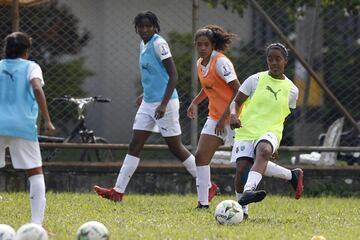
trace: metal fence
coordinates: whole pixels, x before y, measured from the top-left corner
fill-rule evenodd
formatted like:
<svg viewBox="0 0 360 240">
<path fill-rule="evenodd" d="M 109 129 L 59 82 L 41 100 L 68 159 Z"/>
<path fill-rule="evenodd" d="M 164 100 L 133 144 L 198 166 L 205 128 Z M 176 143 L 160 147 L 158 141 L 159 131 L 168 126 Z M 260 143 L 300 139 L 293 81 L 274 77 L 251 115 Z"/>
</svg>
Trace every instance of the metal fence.
<svg viewBox="0 0 360 240">
<path fill-rule="evenodd" d="M 264 50 L 266 45 L 275 41 L 279 41 L 279 37 L 267 21 L 250 5 L 246 5 L 242 14 L 241 9 L 228 5 L 226 10 L 221 4 L 214 6 L 217 1 L 138 0 L 134 1 L 61 0 L 57 1 L 51 0 L 34 6 L 20 6 L 19 16 L 20 30 L 31 35 L 33 42 L 31 58 L 40 64 L 44 72 L 45 88 L 52 117 L 59 131 L 59 135 L 67 135 L 76 122 L 76 110 L 72 104 L 55 104 L 52 99 L 65 95 L 79 97 L 101 95 L 112 99 L 111 104 L 96 104 L 87 109 L 87 125 L 112 143 L 128 143 L 131 136 L 132 123 L 136 112 L 135 97 L 142 91 L 139 80 L 138 59 L 140 38 L 136 35 L 132 21 L 137 13 L 144 10 L 151 10 L 157 14 L 160 20 L 161 34 L 168 40 L 179 74 L 179 82 L 177 88 L 180 96 L 181 106 L 180 114 L 184 144 L 190 144 L 192 136 L 196 138 L 206 118 L 207 108 L 205 103 L 199 108 L 198 129 L 193 131 L 190 120 L 185 115 L 193 94 L 192 83 L 192 36 L 193 26 L 201 27 L 207 24 L 217 24 L 237 34 L 239 38 L 227 54 L 233 60 L 240 82 L 252 74 L 266 69 Z M 360 18 L 356 11 L 346 10 L 340 6 L 326 6 L 317 1 L 314 5 L 300 8 L 294 7 L 292 1 L 285 1 L 280 5 L 271 1 L 259 1 L 260 5 L 296 48 L 355 119 L 360 121 Z M 290 58 L 286 70 L 287 76 L 295 81 L 300 90 L 297 111 L 287 120 L 282 145 L 316 145 L 319 134 L 325 131 L 342 113 L 298 61 L 290 51 Z M 12 31 L 13 18 L 11 5 L 0 2 L 0 34 L 1 40 Z M 164 143 L 160 136 L 155 134 L 148 143 Z M 344 131 L 351 131 L 351 125 L 345 122 Z M 353 142 L 343 144 L 348 145 L 357 144 Z"/>
</svg>

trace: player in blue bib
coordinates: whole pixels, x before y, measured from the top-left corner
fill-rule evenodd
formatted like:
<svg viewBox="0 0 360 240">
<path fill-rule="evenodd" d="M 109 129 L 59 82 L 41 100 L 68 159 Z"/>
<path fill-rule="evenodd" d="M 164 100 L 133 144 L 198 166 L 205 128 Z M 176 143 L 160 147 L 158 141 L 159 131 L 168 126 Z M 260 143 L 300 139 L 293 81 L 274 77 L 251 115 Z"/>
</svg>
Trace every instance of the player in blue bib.
<svg viewBox="0 0 360 240">
<path fill-rule="evenodd" d="M 141 37 L 139 63 L 143 93 L 137 99 L 138 108 L 133 126 L 133 133 L 127 154 L 125 158 L 115 185 L 113 188 L 104 188 L 97 186 L 93 186 L 98 195 L 113 201 L 122 201 L 123 195 L 128 184 L 140 161 L 140 154 L 146 141 L 153 132 L 159 132 L 164 138 L 171 152 L 182 162 L 185 167 L 194 178 L 196 177 L 196 166 L 194 157 L 184 146 L 181 141 L 181 130 L 179 120 L 179 101 L 177 92 L 175 88 L 177 80 L 177 71 L 167 42 L 159 35 L 160 29 L 158 18 L 154 13 L 148 11 L 139 13 L 134 20 L 136 33 Z M 213 190 L 218 187 L 209 183 L 209 191 L 211 197 L 217 192 Z"/>
<path fill-rule="evenodd" d="M 45 186 L 39 144 L 37 140 L 37 128 L 36 124 L 39 107 L 44 119 L 46 129 L 50 135 L 55 131 L 48 112 L 45 95 L 42 88 L 44 84 L 42 73 L 40 66 L 34 62 L 28 60 L 31 43 L 31 39 L 27 34 L 19 32 L 14 32 L 6 37 L 4 51 L 5 59 L 0 61 L 0 111 L 1 115 L 0 120 L 0 167 L 5 167 L 5 148 L 9 146 L 13 167 L 17 169 L 25 169 L 30 183 L 30 200 L 32 216 L 32 222 L 38 224 L 42 224 L 44 216 L 46 202 L 45 195 Z"/>
</svg>

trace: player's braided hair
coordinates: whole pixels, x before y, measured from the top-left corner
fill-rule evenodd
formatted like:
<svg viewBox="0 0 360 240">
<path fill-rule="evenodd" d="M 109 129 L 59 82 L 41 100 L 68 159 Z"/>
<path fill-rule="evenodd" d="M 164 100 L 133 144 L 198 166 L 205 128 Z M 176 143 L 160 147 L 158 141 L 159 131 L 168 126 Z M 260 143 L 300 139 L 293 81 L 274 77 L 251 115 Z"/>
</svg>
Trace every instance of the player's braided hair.
<svg viewBox="0 0 360 240">
<path fill-rule="evenodd" d="M 145 12 L 141 12 L 135 16 L 134 20 L 135 30 L 137 33 L 137 27 L 140 23 L 143 18 L 145 18 L 149 19 L 149 20 L 154 27 L 155 28 L 155 32 L 158 33 L 160 32 L 160 28 L 159 21 L 157 17 L 153 12 L 149 11 L 143 11 Z"/>
<path fill-rule="evenodd" d="M 228 32 L 227 32 L 222 28 L 220 26 L 214 25 L 208 25 L 198 30 L 195 35 L 195 41 L 201 36 L 207 36 L 211 43 L 215 45 L 214 49 L 218 51 L 224 51 L 230 48 L 232 41 L 236 36 L 235 34 Z"/>
<path fill-rule="evenodd" d="M 25 33 L 19 32 L 13 32 L 6 37 L 4 41 L 4 52 L 5 58 L 10 59 L 15 59 L 21 57 L 31 46 L 31 40 L 30 36 Z"/>
<path fill-rule="evenodd" d="M 288 51 L 285 46 L 281 43 L 272 43 L 268 45 L 266 49 L 266 55 L 268 55 L 269 50 L 272 49 L 276 49 L 280 50 L 285 59 L 289 58 L 288 57 Z"/>
</svg>

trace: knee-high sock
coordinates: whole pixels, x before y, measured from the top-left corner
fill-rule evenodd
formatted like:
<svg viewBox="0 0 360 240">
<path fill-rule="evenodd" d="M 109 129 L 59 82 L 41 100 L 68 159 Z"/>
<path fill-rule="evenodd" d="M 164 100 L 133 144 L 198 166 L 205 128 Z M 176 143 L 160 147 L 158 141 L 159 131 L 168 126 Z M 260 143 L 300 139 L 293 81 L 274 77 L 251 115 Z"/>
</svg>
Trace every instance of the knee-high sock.
<svg viewBox="0 0 360 240">
<path fill-rule="evenodd" d="M 46 204 L 45 189 L 44 175 L 42 174 L 39 174 L 29 177 L 30 187 L 30 201 L 32 217 L 32 223 L 41 224 L 42 224 L 44 217 L 45 208 Z"/>
<path fill-rule="evenodd" d="M 210 175 L 210 166 L 208 165 L 204 165 L 206 166 L 197 166 L 196 169 L 197 170 L 196 184 L 198 196 L 198 201 L 203 205 L 209 205 L 208 196 L 209 191 Z"/>
<path fill-rule="evenodd" d="M 291 172 L 290 170 L 285 168 L 270 161 L 269 160 L 266 169 L 264 173 L 265 176 L 278 178 L 287 180 L 291 180 L 292 176 Z"/>
<path fill-rule="evenodd" d="M 196 178 L 196 167 L 195 158 L 192 154 L 183 162 L 182 163 L 190 174 L 195 178 Z"/>
<path fill-rule="evenodd" d="M 244 187 L 244 191 L 252 190 L 256 190 L 256 189 L 262 178 L 262 175 L 259 173 L 255 171 L 250 171 L 248 177 L 248 179 Z"/>
<path fill-rule="evenodd" d="M 123 164 L 121 168 L 114 188 L 117 192 L 124 193 L 127 186 L 129 182 L 139 163 L 140 159 L 140 158 L 127 154 L 124 160 Z"/>
</svg>

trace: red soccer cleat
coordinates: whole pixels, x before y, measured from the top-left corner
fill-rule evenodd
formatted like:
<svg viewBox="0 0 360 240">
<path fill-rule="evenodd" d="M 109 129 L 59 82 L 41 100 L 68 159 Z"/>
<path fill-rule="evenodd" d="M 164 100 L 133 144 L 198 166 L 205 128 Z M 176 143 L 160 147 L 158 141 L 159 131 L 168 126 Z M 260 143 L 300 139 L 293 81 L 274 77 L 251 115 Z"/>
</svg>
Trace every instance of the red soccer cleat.
<svg viewBox="0 0 360 240">
<path fill-rule="evenodd" d="M 212 199 L 217 195 L 219 195 L 220 191 L 219 187 L 214 183 L 212 183 L 210 189 L 209 187 L 208 200 L 210 203 Z"/>
<path fill-rule="evenodd" d="M 300 199 L 301 196 L 304 190 L 303 178 L 304 174 L 302 169 L 298 168 L 291 170 L 292 176 L 292 180 L 291 178 L 290 182 L 295 191 L 295 199 Z"/>
<path fill-rule="evenodd" d="M 116 191 L 112 188 L 103 188 L 99 186 L 95 185 L 94 188 L 95 192 L 100 196 L 103 198 L 109 199 L 109 200 L 117 202 L 121 202 L 124 194 Z"/>
</svg>

